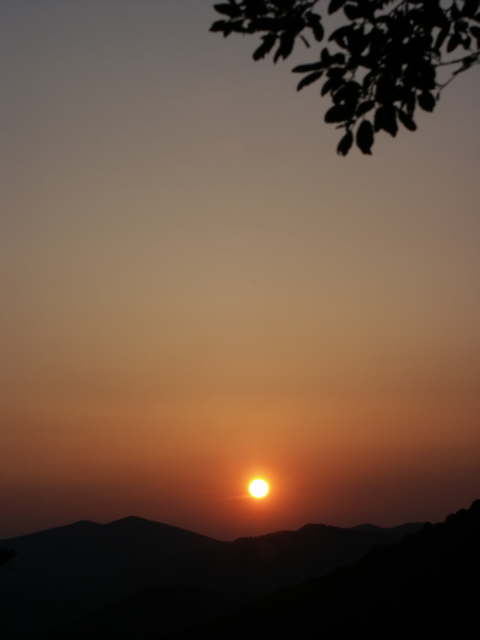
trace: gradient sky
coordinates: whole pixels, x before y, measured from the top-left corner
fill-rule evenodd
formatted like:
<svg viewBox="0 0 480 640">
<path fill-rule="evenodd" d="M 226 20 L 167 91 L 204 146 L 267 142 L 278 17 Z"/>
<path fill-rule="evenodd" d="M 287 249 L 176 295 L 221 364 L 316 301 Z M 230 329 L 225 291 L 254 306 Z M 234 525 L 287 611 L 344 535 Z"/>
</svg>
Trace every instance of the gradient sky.
<svg viewBox="0 0 480 640">
<path fill-rule="evenodd" d="M 480 496 L 480 292 L 479 69 L 473 70 L 450 86 L 435 114 L 419 116 L 419 130 L 393 139 L 380 135 L 371 158 L 352 152 L 345 160 L 334 153 L 339 133 L 321 121 L 326 107 L 314 86 L 297 95 L 289 64 L 252 63 L 253 39 L 223 39 L 207 32 L 214 15 L 209 0 L 4 0 L 0 5 L 0 176 L 1 400 L 0 537 L 87 518 L 103 521 L 134 513 L 222 538 L 301 526 L 308 521 L 347 525 L 368 521 L 389 524 L 418 519 L 438 519 Z M 243 496 L 251 474 L 265 474 L 272 480 L 272 498 L 257 504 Z M 305 49 L 295 59 L 308 62 L 316 55 Z"/>
</svg>

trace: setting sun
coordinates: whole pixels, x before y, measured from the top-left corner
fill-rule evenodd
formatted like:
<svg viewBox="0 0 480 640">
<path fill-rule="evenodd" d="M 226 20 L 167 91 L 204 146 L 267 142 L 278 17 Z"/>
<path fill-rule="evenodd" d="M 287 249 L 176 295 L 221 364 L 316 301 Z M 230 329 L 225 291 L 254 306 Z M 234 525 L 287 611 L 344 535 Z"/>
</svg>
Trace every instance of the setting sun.
<svg viewBox="0 0 480 640">
<path fill-rule="evenodd" d="M 250 494 L 253 498 L 260 499 L 265 498 L 269 494 L 270 488 L 269 483 L 265 480 L 261 478 L 255 478 L 249 483 L 248 490 Z"/>
</svg>

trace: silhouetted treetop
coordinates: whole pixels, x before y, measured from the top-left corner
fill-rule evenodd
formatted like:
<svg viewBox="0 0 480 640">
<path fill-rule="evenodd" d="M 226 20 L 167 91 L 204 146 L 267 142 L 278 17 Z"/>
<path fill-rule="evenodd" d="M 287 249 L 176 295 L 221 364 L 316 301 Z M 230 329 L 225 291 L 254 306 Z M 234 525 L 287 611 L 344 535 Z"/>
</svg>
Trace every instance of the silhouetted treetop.
<svg viewBox="0 0 480 640">
<path fill-rule="evenodd" d="M 480 62 L 480 0 L 229 0 L 213 6 L 222 17 L 211 25 L 211 31 L 221 33 L 226 37 L 233 33 L 260 35 L 260 43 L 252 54 L 255 61 L 272 54 L 274 62 L 288 58 L 299 39 L 307 48 L 313 43 L 326 42 L 313 61 L 295 67 L 293 71 L 303 75 L 297 86 L 298 91 L 321 80 L 321 95 L 330 97 L 332 104 L 325 114 L 325 120 L 343 131 L 337 150 L 340 155 L 346 155 L 355 141 L 362 153 L 371 154 L 375 134 L 382 130 L 396 137 L 400 124 L 411 132 L 417 128 L 414 118 L 417 107 L 428 112 L 433 111 L 443 89 L 460 73 Z M 329 14 L 334 14 L 333 27 L 324 24 Z"/>
</svg>

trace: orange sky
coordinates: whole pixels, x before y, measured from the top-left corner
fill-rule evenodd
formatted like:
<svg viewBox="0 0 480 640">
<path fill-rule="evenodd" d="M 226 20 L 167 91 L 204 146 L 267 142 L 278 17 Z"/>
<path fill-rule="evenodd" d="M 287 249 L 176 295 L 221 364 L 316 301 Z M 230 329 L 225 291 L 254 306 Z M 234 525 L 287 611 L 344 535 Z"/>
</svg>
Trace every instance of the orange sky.
<svg viewBox="0 0 480 640">
<path fill-rule="evenodd" d="M 478 126 L 479 72 L 473 69 L 446 93 L 436 114 L 419 118 L 419 131 L 392 139 L 379 138 L 373 158 L 335 156 L 337 133 L 321 123 L 324 107 L 314 89 L 297 95 L 288 67 L 251 63 L 252 41 L 219 38 L 207 32 L 212 18 L 210 3 L 140 0 L 63 2 L 26 0 L 0 6 L 2 103 L 0 107 L 2 198 L 0 284 L 2 290 L 0 401 L 2 460 L 0 537 L 85 518 L 103 521 L 134 513 L 224 538 L 301 525 L 307 521 L 353 524 L 367 520 L 385 524 L 415 519 L 436 519 L 478 497 L 480 486 L 479 372 L 480 354 Z M 249 476 L 264 472 L 272 481 L 272 496 L 260 504 L 243 497 Z"/>
</svg>

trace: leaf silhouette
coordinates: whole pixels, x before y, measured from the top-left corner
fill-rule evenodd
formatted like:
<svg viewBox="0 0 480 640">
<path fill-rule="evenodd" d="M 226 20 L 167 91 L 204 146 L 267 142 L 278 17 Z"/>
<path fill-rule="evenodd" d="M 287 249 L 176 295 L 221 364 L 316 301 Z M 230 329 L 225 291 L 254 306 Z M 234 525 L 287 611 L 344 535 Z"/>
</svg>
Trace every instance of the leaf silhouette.
<svg viewBox="0 0 480 640">
<path fill-rule="evenodd" d="M 371 150 L 373 145 L 374 139 L 374 134 L 373 127 L 370 121 L 366 120 L 363 120 L 360 125 L 358 129 L 356 137 L 356 141 L 357 145 L 364 154 L 371 155 Z"/>
<path fill-rule="evenodd" d="M 342 156 L 346 156 L 350 150 L 352 146 L 353 142 L 353 134 L 351 130 L 348 130 L 345 134 L 341 139 L 337 147 L 337 153 Z"/>
<path fill-rule="evenodd" d="M 427 91 L 421 93 L 418 97 L 418 102 L 421 108 L 426 111 L 431 112 L 434 110 L 436 102 L 433 95 Z"/>
<path fill-rule="evenodd" d="M 331 14 L 339 10 L 346 2 L 346 0 L 331 0 L 331 1 L 328 8 L 328 13 Z"/>
<path fill-rule="evenodd" d="M 318 71 L 320 72 L 315 72 L 310 74 L 306 76 L 298 83 L 297 87 L 297 91 L 298 91 L 320 79 L 323 74 L 323 71 Z"/>
<path fill-rule="evenodd" d="M 398 131 L 398 127 L 396 119 L 396 115 L 394 107 L 391 105 L 383 105 L 378 108 L 375 114 L 375 130 L 378 131 L 382 129 L 386 131 L 391 134 L 394 138 Z"/>
<path fill-rule="evenodd" d="M 265 57 L 272 49 L 275 44 L 276 40 L 276 36 L 272 34 L 268 34 L 262 38 L 262 44 L 254 51 L 253 55 L 253 59 L 257 61 Z"/>
<path fill-rule="evenodd" d="M 326 76 L 321 85 L 320 94 L 331 101 L 324 120 L 345 132 L 336 150 L 342 155 L 352 132 L 353 140 L 364 154 L 371 154 L 375 133 L 384 131 L 396 137 L 400 123 L 408 130 L 415 131 L 417 127 L 414 118 L 417 107 L 432 113 L 444 88 L 459 74 L 480 63 L 480 1 L 402 0 L 327 0 L 225 0 L 213 6 L 222 18 L 212 25 L 211 30 L 227 36 L 233 33 L 257 35 L 261 38 L 252 55 L 257 61 L 271 54 L 275 63 L 290 56 L 299 39 L 309 48 L 321 43 L 314 61 L 294 67 L 293 72 L 307 74 L 297 84 L 298 91 Z M 329 22 L 322 20 L 329 14 L 335 14 L 335 19 Z M 364 116 L 372 112 L 369 122 Z M 440 70 L 443 78 L 439 83 Z"/>
<path fill-rule="evenodd" d="M 417 126 L 413 120 L 409 115 L 404 112 L 398 109 L 397 114 L 400 121 L 407 129 L 411 131 L 415 131 L 417 128 Z"/>
</svg>

